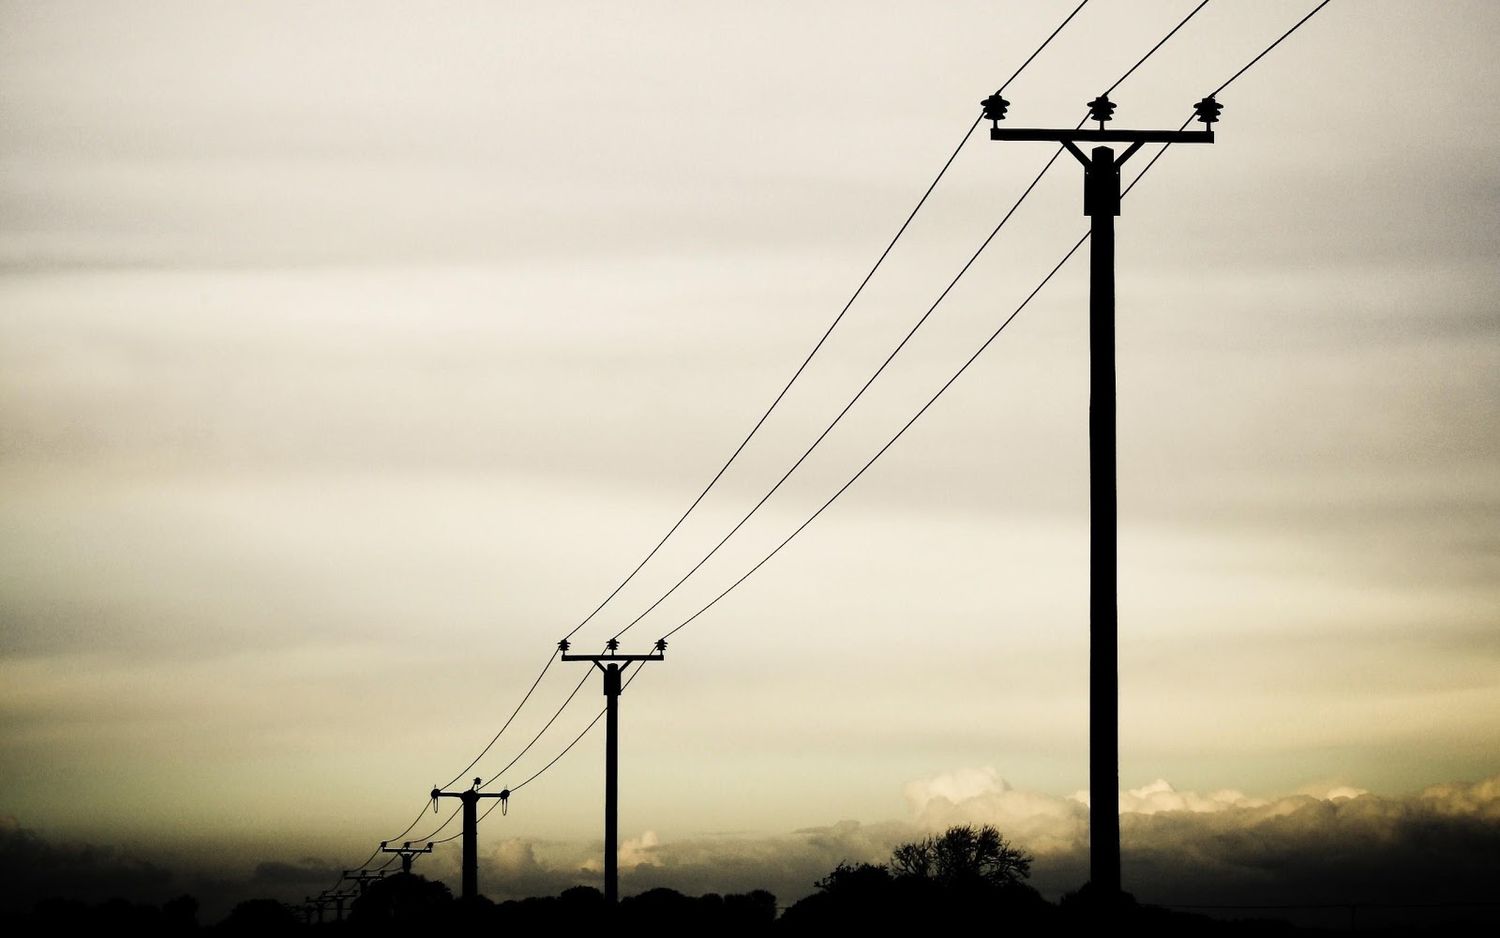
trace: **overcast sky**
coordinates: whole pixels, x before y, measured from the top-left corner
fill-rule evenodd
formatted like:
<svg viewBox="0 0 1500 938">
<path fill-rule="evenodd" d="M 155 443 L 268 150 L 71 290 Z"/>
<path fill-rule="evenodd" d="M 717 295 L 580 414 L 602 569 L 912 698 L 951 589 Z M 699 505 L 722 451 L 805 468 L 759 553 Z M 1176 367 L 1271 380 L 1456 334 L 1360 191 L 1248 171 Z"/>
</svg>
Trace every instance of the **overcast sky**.
<svg viewBox="0 0 1500 938">
<path fill-rule="evenodd" d="M 633 568 L 725 460 L 837 313 L 991 93 L 1076 3 L 0 3 L 0 814 L 44 835 L 227 858 L 241 867 L 300 856 L 348 866 L 401 827 L 492 736 L 559 640 Z M 1118 226 L 1121 561 L 1121 783 L 1262 800 L 1363 790 L 1387 798 L 1500 773 L 1500 320 L 1495 260 L 1500 208 L 1495 4 L 1337 1 L 1227 90 L 1216 145 L 1173 149 L 1127 199 Z M 935 817 L 911 788 L 954 777 L 1030 793 L 1046 818 L 1087 786 L 1087 268 L 1078 257 L 862 481 L 761 571 L 681 633 L 622 701 L 622 830 L 640 846 L 788 834 L 838 823 L 920 825 Z M 576 638 L 594 647 L 658 598 L 773 484 L 929 305 L 1052 152 L 1047 144 L 991 143 L 979 132 L 804 376 L 732 469 L 652 563 Z M 643 648 L 728 586 L 838 488 L 960 365 L 1084 230 L 1079 169 L 1065 157 L 840 427 L 727 546 L 628 635 Z M 1215 0 L 1113 94 L 1119 126 L 1168 127 L 1314 5 L 1310 0 Z M 1195 4 L 1094 0 L 1007 90 L 1013 125 L 1068 125 Z M 598 845 L 602 739 L 590 737 L 485 824 L 487 857 L 541 843 Z M 475 775 L 496 773 L 527 742 L 583 674 L 559 663 Z M 516 784 L 553 758 L 603 704 L 596 680 L 496 786 Z"/>
</svg>

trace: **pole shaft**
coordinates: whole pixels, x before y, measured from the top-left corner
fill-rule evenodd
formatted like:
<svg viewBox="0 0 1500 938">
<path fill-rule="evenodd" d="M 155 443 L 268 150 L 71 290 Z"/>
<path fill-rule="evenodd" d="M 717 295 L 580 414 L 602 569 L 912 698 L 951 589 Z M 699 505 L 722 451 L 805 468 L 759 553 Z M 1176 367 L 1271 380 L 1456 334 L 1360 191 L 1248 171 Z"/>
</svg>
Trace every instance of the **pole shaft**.
<svg viewBox="0 0 1500 938">
<path fill-rule="evenodd" d="M 463 819 L 462 846 L 462 894 L 465 899 L 472 899 L 478 896 L 477 877 L 477 811 L 478 799 L 477 795 L 471 797 L 467 791 L 462 799 Z"/>
<path fill-rule="evenodd" d="M 1110 147 L 1096 147 L 1086 172 L 1086 202 L 1091 218 L 1090 282 L 1090 494 L 1091 516 L 1090 583 L 1090 875 L 1099 900 L 1113 904 L 1121 890 L 1118 800 L 1119 783 L 1118 648 L 1117 590 L 1118 572 L 1117 541 L 1114 217 L 1119 207 L 1119 173 Z"/>
<path fill-rule="evenodd" d="M 611 664 L 605 674 L 605 691 L 607 698 L 605 787 L 605 833 L 604 856 L 605 899 L 608 904 L 618 903 L 618 700 L 620 689 L 620 676 L 617 665 Z"/>
</svg>

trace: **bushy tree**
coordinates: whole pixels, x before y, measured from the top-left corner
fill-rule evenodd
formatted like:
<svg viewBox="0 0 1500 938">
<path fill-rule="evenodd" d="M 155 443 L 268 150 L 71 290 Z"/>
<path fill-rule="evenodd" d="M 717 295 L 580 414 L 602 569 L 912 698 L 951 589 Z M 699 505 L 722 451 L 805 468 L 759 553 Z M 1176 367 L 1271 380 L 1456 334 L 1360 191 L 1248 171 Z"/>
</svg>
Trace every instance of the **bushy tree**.
<svg viewBox="0 0 1500 938">
<path fill-rule="evenodd" d="M 1029 877 L 1032 856 L 1007 842 L 994 826 L 984 825 L 978 828 L 966 825 L 951 827 L 940 835 L 900 845 L 892 853 L 890 868 L 895 876 L 933 881 L 947 888 L 961 888 L 978 885 L 1006 888 L 1018 885 Z"/>
</svg>

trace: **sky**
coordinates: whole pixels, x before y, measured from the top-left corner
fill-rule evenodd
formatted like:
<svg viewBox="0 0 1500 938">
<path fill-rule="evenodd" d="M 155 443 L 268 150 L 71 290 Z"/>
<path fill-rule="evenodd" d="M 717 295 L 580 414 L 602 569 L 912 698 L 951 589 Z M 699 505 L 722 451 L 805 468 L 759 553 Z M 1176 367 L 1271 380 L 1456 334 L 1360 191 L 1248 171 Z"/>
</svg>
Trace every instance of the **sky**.
<svg viewBox="0 0 1500 938">
<path fill-rule="evenodd" d="M 854 291 L 991 94 L 1076 4 L 1068 3 L 0 3 L 0 835 L 50 854 L 105 844 L 133 870 L 209 869 L 225 895 L 349 867 L 400 830 L 502 725 L 554 648 L 639 562 L 728 458 Z M 1494 4 L 1336 0 L 1228 89 L 1214 146 L 1174 148 L 1126 200 L 1118 228 L 1121 772 L 1127 887 L 1157 888 L 1163 846 L 1307 815 L 1293 835 L 1331 841 L 1417 817 L 1494 826 L 1500 809 L 1500 287 L 1495 276 L 1500 128 L 1478 93 L 1496 85 Z M 1087 271 L 1081 256 L 1065 267 L 918 423 L 787 548 L 681 633 L 622 699 L 622 834 L 630 839 L 626 883 L 746 889 L 778 875 L 784 898 L 825 866 L 950 821 L 1003 822 L 1060 890 L 1076 870 L 1087 784 Z M 575 639 L 596 646 L 661 597 L 775 483 L 942 291 L 1051 154 L 1047 144 L 991 142 L 979 131 L 771 418 L 686 523 Z M 1079 169 L 1064 157 L 829 437 L 733 539 L 625 637 L 641 651 L 734 582 L 823 503 L 951 376 L 1085 230 Z M 602 740 L 591 733 L 480 830 L 490 894 L 587 876 L 599 848 Z M 1093 0 L 1006 89 L 1012 126 L 1067 126 L 1196 4 Z M 1314 4 L 1214 0 L 1113 93 L 1118 127 L 1172 127 Z M 556 663 L 474 774 L 500 773 L 583 677 L 582 665 Z M 554 758 L 603 705 L 595 678 L 494 787 L 515 786 Z M 429 870 L 453 878 L 456 843 Z"/>
</svg>

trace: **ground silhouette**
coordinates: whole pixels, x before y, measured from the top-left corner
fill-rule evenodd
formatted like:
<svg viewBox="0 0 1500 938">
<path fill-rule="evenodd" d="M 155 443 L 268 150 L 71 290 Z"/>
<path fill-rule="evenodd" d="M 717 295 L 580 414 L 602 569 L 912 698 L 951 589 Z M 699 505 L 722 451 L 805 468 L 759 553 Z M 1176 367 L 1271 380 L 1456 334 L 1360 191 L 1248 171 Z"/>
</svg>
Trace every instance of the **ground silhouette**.
<svg viewBox="0 0 1500 938">
<path fill-rule="evenodd" d="M 95 904 L 57 898 L 39 901 L 29 913 L 4 915 L 0 921 L 10 933 L 161 934 L 211 933 L 256 935 L 293 933 L 406 934 L 450 929 L 531 934 L 601 928 L 662 935 L 793 936 L 856 933 L 903 935 L 972 928 L 974 924 L 1026 934 L 1138 931 L 1162 938 L 1182 936 L 1290 936 L 1334 934 L 1266 918 L 1229 921 L 1137 904 L 1127 896 L 1113 908 L 1107 928 L 1088 885 L 1051 903 L 1028 884 L 1032 858 L 989 826 L 961 826 L 895 847 L 887 863 L 841 863 L 813 885 L 816 891 L 778 914 L 776 897 L 761 889 L 742 894 L 690 896 L 662 887 L 624 897 L 615 908 L 592 886 L 574 886 L 555 896 L 493 902 L 486 898 L 456 899 L 446 884 L 405 872 L 374 881 L 347 906 L 344 921 L 337 921 L 333 907 L 326 907 L 322 922 L 283 902 L 266 898 L 241 901 L 219 924 L 200 925 L 196 900 L 184 895 L 158 906 L 115 899 Z M 1362 933 L 1389 936 L 1453 936 L 1490 934 L 1480 923 L 1457 922 L 1420 929 L 1361 929 Z"/>
</svg>

